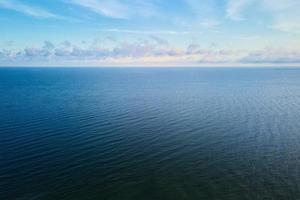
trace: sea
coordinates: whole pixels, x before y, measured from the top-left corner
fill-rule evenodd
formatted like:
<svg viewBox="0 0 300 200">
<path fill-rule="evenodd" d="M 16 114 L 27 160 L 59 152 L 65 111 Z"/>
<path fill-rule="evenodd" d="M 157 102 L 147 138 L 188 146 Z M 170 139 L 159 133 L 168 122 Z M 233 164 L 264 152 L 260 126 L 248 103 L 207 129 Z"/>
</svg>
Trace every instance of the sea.
<svg viewBox="0 0 300 200">
<path fill-rule="evenodd" d="M 195 68 L 183 67 L 141 68 L 135 67 L 94 68 L 82 67 L 78 68 L 58 67 L 2 67 L 0 71 L 0 200 L 249 200 L 293 200 L 300 199 L 300 68 L 276 67 L 252 67 Z"/>
</svg>

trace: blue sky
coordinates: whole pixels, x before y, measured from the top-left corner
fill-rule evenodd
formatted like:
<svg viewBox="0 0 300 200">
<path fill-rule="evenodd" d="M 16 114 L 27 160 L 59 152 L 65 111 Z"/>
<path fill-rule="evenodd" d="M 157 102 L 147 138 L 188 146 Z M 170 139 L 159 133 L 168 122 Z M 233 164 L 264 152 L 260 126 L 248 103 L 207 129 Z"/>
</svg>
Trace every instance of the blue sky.
<svg viewBox="0 0 300 200">
<path fill-rule="evenodd" d="M 296 0 L 38 0 L 0 0 L 0 66 L 212 66 L 216 65 L 225 66 L 292 65 L 300 65 L 300 1 Z"/>
</svg>

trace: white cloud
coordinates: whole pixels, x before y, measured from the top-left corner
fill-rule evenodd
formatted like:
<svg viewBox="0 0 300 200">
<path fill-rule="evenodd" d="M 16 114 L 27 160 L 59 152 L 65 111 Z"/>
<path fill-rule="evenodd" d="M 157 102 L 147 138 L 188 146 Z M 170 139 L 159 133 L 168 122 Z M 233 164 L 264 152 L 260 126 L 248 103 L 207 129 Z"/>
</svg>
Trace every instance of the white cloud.
<svg viewBox="0 0 300 200">
<path fill-rule="evenodd" d="M 297 21 L 293 21 L 286 19 L 278 19 L 273 26 L 274 29 L 284 32 L 293 32 L 300 33 L 300 19 L 297 23 Z"/>
<path fill-rule="evenodd" d="M 16 11 L 24 14 L 38 18 L 51 18 L 62 19 L 64 18 L 60 16 L 50 12 L 44 9 L 37 7 L 25 4 L 19 1 L 15 0 L 1 0 L 0 3 L 0 8 L 2 8 Z"/>
<path fill-rule="evenodd" d="M 155 39 L 132 42 L 128 42 L 118 43 L 111 47 L 97 46 L 92 45 L 83 47 L 77 46 L 67 41 L 56 45 L 48 41 L 39 47 L 28 47 L 17 50 L 6 49 L 0 50 L 0 63 L 8 63 L 12 64 L 18 62 L 23 64 L 30 63 L 42 63 L 45 65 L 52 62 L 61 63 L 71 62 L 75 65 L 94 63 L 117 63 L 118 65 L 129 64 L 136 64 L 147 65 L 150 63 L 158 63 L 161 65 L 168 65 L 169 63 L 178 64 L 183 64 L 185 63 L 197 65 L 202 64 L 263 64 L 300 64 L 300 49 L 269 48 L 254 51 L 240 50 L 232 50 L 213 47 L 201 47 L 198 43 L 193 43 L 185 47 L 175 47 L 169 44 L 163 45 Z"/>
<path fill-rule="evenodd" d="M 218 1 L 216 0 L 200 0 L 202 1 L 196 0 L 185 0 L 186 4 L 188 5 L 194 16 L 193 20 L 193 24 L 190 19 L 188 23 L 185 24 L 190 24 L 194 27 L 200 26 L 206 28 L 213 28 L 221 24 L 221 21 L 220 16 L 218 13 L 218 5 L 217 7 Z"/>
<path fill-rule="evenodd" d="M 275 0 L 277 1 L 271 0 L 262 0 L 262 4 L 266 11 L 270 13 L 272 16 L 274 21 L 273 28 L 283 32 L 295 32 L 300 33 L 300 12 L 299 14 L 300 6 L 300 1 L 296 0 Z"/>
<path fill-rule="evenodd" d="M 300 1 L 296 0 L 228 0 L 226 11 L 226 17 L 232 20 L 236 21 L 240 21 L 244 20 L 245 15 L 245 11 L 250 7 L 248 6 L 254 5 L 252 12 L 261 12 L 266 18 L 265 14 L 269 15 L 273 21 L 272 27 L 277 30 L 284 32 L 293 32 L 300 33 L 300 16 L 299 12 L 300 8 Z"/>
<path fill-rule="evenodd" d="M 169 44 L 170 43 L 166 40 L 160 37 L 153 35 L 151 35 L 150 38 L 155 41 L 158 45 L 168 46 Z"/>
<path fill-rule="evenodd" d="M 116 29 L 102 29 L 98 31 L 103 32 L 112 32 L 119 33 L 136 34 L 140 34 L 145 35 L 143 34 L 150 35 L 157 35 L 155 34 L 164 35 L 184 35 L 198 33 L 198 34 L 202 32 L 198 32 L 182 31 L 164 30 L 140 30 L 124 29 L 120 29 L 114 28 Z"/>
<path fill-rule="evenodd" d="M 97 0 L 71 0 L 69 1 L 65 1 L 67 2 L 75 4 L 86 8 L 91 10 L 92 11 L 105 16 L 113 18 L 127 18 L 129 14 L 129 8 L 125 5 L 116 0 L 101 0 L 103 1 Z"/>
<path fill-rule="evenodd" d="M 229 0 L 227 5 L 226 12 L 226 17 L 232 20 L 236 21 L 240 21 L 244 19 L 243 16 L 243 12 L 249 4 L 253 2 L 253 0 Z"/>
<path fill-rule="evenodd" d="M 120 19 L 127 19 L 132 18 L 137 16 L 140 17 L 151 17 L 161 15 L 161 13 L 157 10 L 159 10 L 155 3 L 157 1 L 152 1 L 146 0 L 142 1 L 136 0 L 64 0 L 65 3 L 70 3 L 74 5 L 80 6 L 89 10 L 96 13 L 106 17 Z"/>
<path fill-rule="evenodd" d="M 298 50 L 289 49 L 277 48 L 266 48 L 264 49 L 259 51 L 255 51 L 251 52 L 244 57 L 240 59 L 240 62 L 245 63 L 265 63 L 282 64 L 287 63 L 285 64 L 292 63 L 300 63 L 300 51 Z"/>
</svg>

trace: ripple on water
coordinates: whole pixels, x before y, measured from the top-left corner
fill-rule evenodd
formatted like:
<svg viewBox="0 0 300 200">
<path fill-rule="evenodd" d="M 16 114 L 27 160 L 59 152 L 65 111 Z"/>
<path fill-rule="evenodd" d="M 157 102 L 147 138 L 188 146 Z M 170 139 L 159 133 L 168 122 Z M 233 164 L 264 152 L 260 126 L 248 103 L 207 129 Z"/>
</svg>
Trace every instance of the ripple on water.
<svg viewBox="0 0 300 200">
<path fill-rule="evenodd" d="M 0 199 L 141 199 L 300 199 L 300 161 L 299 157 L 300 145 L 300 112 L 300 70 L 240 69 L 76 69 L 54 69 L 36 70 L 19 68 L 15 70 L 6 70 L 0 69 L 1 93 L 0 102 Z M 18 84 L 17 80 L 21 81 L 25 84 Z"/>
</svg>

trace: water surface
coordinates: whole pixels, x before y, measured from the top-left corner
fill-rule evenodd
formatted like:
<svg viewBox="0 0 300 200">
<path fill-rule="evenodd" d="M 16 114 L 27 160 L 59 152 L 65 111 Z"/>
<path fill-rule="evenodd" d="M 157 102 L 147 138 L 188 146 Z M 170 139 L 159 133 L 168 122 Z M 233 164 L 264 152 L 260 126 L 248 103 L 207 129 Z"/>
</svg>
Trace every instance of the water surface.
<svg viewBox="0 0 300 200">
<path fill-rule="evenodd" d="M 107 200 L 177 200 L 214 199 L 218 200 L 267 199 L 300 199 L 300 70 L 296 69 L 246 68 L 205 68 L 201 69 L 185 68 L 112 68 L 0 68 L 0 199 L 8 200 L 12 199 Z"/>
</svg>

